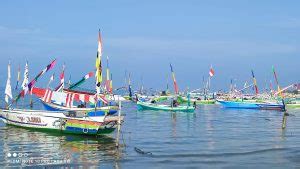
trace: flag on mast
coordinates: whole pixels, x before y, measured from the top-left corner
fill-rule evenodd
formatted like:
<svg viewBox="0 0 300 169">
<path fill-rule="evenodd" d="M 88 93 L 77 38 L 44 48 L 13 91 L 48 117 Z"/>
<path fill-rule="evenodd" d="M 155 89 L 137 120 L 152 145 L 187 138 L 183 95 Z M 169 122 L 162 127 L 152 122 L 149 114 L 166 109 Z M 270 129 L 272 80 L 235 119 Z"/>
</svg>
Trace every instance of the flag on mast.
<svg viewBox="0 0 300 169">
<path fill-rule="evenodd" d="M 60 82 L 59 87 L 58 85 L 55 89 L 55 91 L 62 91 L 64 89 L 64 85 L 65 73 L 65 64 L 63 64 L 62 71 L 60 75 Z"/>
<path fill-rule="evenodd" d="M 253 79 L 253 83 L 255 88 L 256 95 L 257 94 L 260 92 L 258 90 L 256 78 L 255 78 L 253 70 L 251 70 L 252 75 Z"/>
<path fill-rule="evenodd" d="M 178 94 L 179 92 L 178 87 L 175 76 L 175 73 L 174 73 L 172 65 L 170 64 L 171 71 L 174 85 L 175 94 Z"/>
<path fill-rule="evenodd" d="M 89 73 L 85 75 L 82 79 L 77 82 L 69 87 L 69 89 L 73 89 L 77 87 L 87 80 L 88 79 L 94 75 L 94 73 L 93 72 L 89 72 Z"/>
<path fill-rule="evenodd" d="M 24 90 L 25 94 L 28 92 L 28 88 L 29 78 L 28 63 L 26 60 L 26 62 L 24 74 L 24 79 L 22 83 L 22 89 Z"/>
<path fill-rule="evenodd" d="M 15 89 L 16 91 L 18 88 L 18 87 L 20 79 L 20 66 L 19 64 L 17 75 L 17 81 Z"/>
<path fill-rule="evenodd" d="M 9 102 L 9 98 L 12 99 L 12 92 L 10 78 L 11 80 L 11 71 L 10 67 L 11 69 L 10 63 L 9 61 L 8 68 L 8 75 L 5 91 L 5 100 L 7 104 Z"/>
<path fill-rule="evenodd" d="M 100 30 L 99 28 L 98 37 L 98 47 L 97 51 L 96 64 L 96 76 L 95 74 L 96 80 L 96 88 L 97 94 L 100 94 L 100 90 L 102 79 L 102 66 L 101 62 L 102 50 L 102 42 Z"/>
<path fill-rule="evenodd" d="M 110 78 L 109 63 L 109 58 L 107 55 L 107 62 L 106 77 L 106 91 L 110 93 L 111 93 L 110 88 Z"/>
<path fill-rule="evenodd" d="M 209 73 L 210 77 L 213 77 L 215 73 L 215 72 L 212 67 L 212 65 L 211 65 Z"/>
<path fill-rule="evenodd" d="M 113 90 L 112 77 L 112 72 L 110 75 L 110 86 L 109 90 L 110 89 L 109 91 L 112 95 Z"/>
<path fill-rule="evenodd" d="M 283 97 L 282 92 L 279 91 L 281 91 L 280 86 L 278 81 L 277 74 L 276 74 L 274 66 L 272 66 L 272 68 L 275 79 L 277 86 L 278 93 L 280 93 L 281 97 Z"/>
<path fill-rule="evenodd" d="M 22 90 L 18 95 L 14 101 L 16 101 L 17 102 L 21 96 L 22 96 L 26 95 L 28 91 L 32 91 L 30 90 L 32 89 L 34 85 L 37 81 L 43 74 L 47 72 L 54 67 L 56 63 L 56 59 L 54 60 L 45 68 L 31 81 L 29 82 L 31 83 L 27 83 L 29 84 L 24 87 L 26 88 Z"/>
<path fill-rule="evenodd" d="M 50 85 L 54 79 L 54 73 L 53 73 L 50 78 L 48 83 L 47 87 L 48 89 Z"/>
</svg>

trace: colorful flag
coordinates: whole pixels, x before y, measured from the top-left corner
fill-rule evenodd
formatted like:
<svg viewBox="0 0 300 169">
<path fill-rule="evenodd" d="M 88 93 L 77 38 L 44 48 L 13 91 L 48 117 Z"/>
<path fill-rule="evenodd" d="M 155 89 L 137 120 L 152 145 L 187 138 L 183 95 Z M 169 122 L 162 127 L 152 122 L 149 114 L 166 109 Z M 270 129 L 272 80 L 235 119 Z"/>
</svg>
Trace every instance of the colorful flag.
<svg viewBox="0 0 300 169">
<path fill-rule="evenodd" d="M 41 76 L 48 71 L 54 67 L 56 63 L 56 59 L 54 60 L 44 69 L 31 81 L 30 82 L 26 87 L 25 85 L 25 89 L 22 90 L 16 98 L 15 101 L 18 101 L 20 97 L 26 95 L 28 91 L 32 91 L 30 90 L 32 89 L 34 85 Z M 25 70 L 26 72 L 26 69 Z"/>
<path fill-rule="evenodd" d="M 12 99 L 12 92 L 11 85 L 10 81 L 11 77 L 10 62 L 8 65 L 8 75 L 5 91 L 5 100 L 7 104 L 9 102 L 9 98 Z"/>
<path fill-rule="evenodd" d="M 96 88 L 97 94 L 100 94 L 100 90 L 102 79 L 102 66 L 101 62 L 102 50 L 102 41 L 100 31 L 99 29 L 98 38 L 98 47 L 96 61 L 96 76 L 95 74 L 96 80 Z"/>
<path fill-rule="evenodd" d="M 277 86 L 277 89 L 281 96 L 282 98 L 283 96 L 282 92 L 279 91 L 281 91 L 280 86 L 278 81 L 277 74 L 276 74 L 274 66 L 272 66 L 272 70 L 274 75 Z"/>
<path fill-rule="evenodd" d="M 109 64 L 109 59 L 107 55 L 107 62 L 106 77 L 106 91 L 110 93 L 111 93 L 110 88 L 110 82 L 111 84 L 110 79 Z"/>
<path fill-rule="evenodd" d="M 178 94 L 179 92 L 177 84 L 175 77 L 175 73 L 174 73 L 172 65 L 170 64 L 171 71 L 174 85 L 175 94 Z"/>
<path fill-rule="evenodd" d="M 24 74 L 24 79 L 22 83 L 22 89 L 24 90 L 25 94 L 28 92 L 28 88 L 29 76 L 28 66 L 28 62 L 26 61 L 25 69 Z"/>
<path fill-rule="evenodd" d="M 109 91 L 112 95 L 113 89 L 112 76 L 112 72 L 110 75 L 111 75 L 110 80 L 110 89 Z"/>
<path fill-rule="evenodd" d="M 257 85 L 256 78 L 255 78 L 253 70 L 251 70 L 253 79 L 253 83 L 255 88 L 256 95 L 257 94 L 259 93 Z"/>
<path fill-rule="evenodd" d="M 94 75 L 94 73 L 93 72 L 89 72 L 89 73 L 85 75 L 82 79 L 77 82 L 69 87 L 69 89 L 73 89 L 77 87 L 87 80 L 88 79 Z"/>
<path fill-rule="evenodd" d="M 215 72 L 212 67 L 211 65 L 209 73 L 210 77 L 213 77 L 215 73 Z"/>
</svg>

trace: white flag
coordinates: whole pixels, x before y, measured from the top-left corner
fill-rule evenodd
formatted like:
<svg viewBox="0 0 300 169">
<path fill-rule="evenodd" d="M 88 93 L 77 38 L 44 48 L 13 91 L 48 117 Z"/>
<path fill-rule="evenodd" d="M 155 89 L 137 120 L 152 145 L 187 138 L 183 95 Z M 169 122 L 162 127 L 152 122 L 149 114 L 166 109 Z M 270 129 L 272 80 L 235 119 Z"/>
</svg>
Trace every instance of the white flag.
<svg viewBox="0 0 300 169">
<path fill-rule="evenodd" d="M 25 95 L 28 91 L 28 89 L 29 77 L 28 66 L 28 62 L 26 62 L 24 74 L 24 79 L 22 84 L 22 88 L 25 92 Z"/>
<path fill-rule="evenodd" d="M 12 92 L 10 80 L 11 76 L 10 67 L 10 62 L 8 65 L 8 76 L 6 85 L 5 94 L 5 100 L 7 104 L 9 102 L 9 98 L 12 99 Z"/>
</svg>

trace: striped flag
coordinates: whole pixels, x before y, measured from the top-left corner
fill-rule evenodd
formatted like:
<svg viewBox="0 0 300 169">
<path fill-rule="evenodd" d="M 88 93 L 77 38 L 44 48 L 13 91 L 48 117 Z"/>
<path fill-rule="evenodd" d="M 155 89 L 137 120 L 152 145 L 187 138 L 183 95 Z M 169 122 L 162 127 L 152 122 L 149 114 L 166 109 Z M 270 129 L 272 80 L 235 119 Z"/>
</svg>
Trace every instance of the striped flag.
<svg viewBox="0 0 300 169">
<path fill-rule="evenodd" d="M 102 79 L 102 66 L 101 62 L 102 50 L 102 41 L 100 31 L 99 29 L 98 38 L 98 47 L 96 61 L 96 76 L 95 74 L 96 80 L 96 88 L 97 94 L 100 94 L 100 90 Z"/>
<path fill-rule="evenodd" d="M 54 67 L 56 63 L 56 59 L 54 60 L 44 69 L 29 83 L 18 95 L 15 100 L 16 101 L 18 101 L 20 97 L 26 95 L 28 91 L 32 91 L 30 90 L 32 89 L 34 85 L 41 76 L 48 71 Z"/>
<path fill-rule="evenodd" d="M 170 63 L 170 67 L 172 75 L 174 86 L 175 94 L 178 94 L 179 92 L 178 87 L 175 76 L 175 73 L 174 73 L 172 65 Z"/>
<path fill-rule="evenodd" d="M 94 73 L 93 72 L 89 72 L 89 73 L 85 75 L 82 79 L 77 82 L 69 87 L 69 89 L 73 89 L 77 87 L 87 80 L 88 79 L 94 75 Z"/>
<path fill-rule="evenodd" d="M 251 70 L 253 79 L 253 83 L 255 88 L 256 95 L 257 94 L 260 92 L 258 90 L 256 78 L 255 78 L 253 70 Z"/>
</svg>

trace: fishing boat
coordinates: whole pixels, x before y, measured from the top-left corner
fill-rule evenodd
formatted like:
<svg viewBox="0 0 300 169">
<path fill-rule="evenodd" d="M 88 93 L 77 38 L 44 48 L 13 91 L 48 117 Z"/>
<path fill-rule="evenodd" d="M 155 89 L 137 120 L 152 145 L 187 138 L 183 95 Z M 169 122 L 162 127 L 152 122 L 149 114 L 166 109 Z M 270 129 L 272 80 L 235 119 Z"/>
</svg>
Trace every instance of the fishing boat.
<svg viewBox="0 0 300 169">
<path fill-rule="evenodd" d="M 74 106 L 72 107 L 66 107 L 58 104 L 52 103 L 48 103 L 41 100 L 41 102 L 46 110 L 51 111 L 69 111 L 74 112 L 72 111 L 80 112 L 84 112 L 89 116 L 96 116 L 111 115 L 115 114 L 118 110 L 118 107 L 116 106 L 107 106 L 97 107 L 96 109 L 91 107 L 92 108 L 82 108 Z"/>
<path fill-rule="evenodd" d="M 217 102 L 221 104 L 223 107 L 228 108 L 248 109 L 256 109 L 273 110 L 281 110 L 281 111 L 285 110 L 285 106 L 286 105 L 277 103 L 261 102 L 252 102 L 234 101 L 227 101 L 217 100 Z"/>
<path fill-rule="evenodd" d="M 138 101 L 137 104 L 139 110 L 154 110 L 161 111 L 184 112 L 194 112 L 195 108 L 196 107 L 184 105 L 183 107 L 183 105 L 179 105 L 175 107 L 170 105 L 159 104 L 148 102 L 142 102 Z"/>
<path fill-rule="evenodd" d="M 87 117 L 77 112 L 69 113 L 71 112 L 52 112 L 40 110 L 32 110 L 10 109 L 8 110 L 4 109 L 0 109 L 0 119 L 8 125 L 36 130 L 49 131 L 61 133 L 65 133 L 85 135 L 93 135 L 108 134 L 114 131 L 118 125 L 117 125 L 119 121 L 123 121 L 123 116 L 109 116 Z"/>
<path fill-rule="evenodd" d="M 51 111 L 61 111 L 82 112 L 86 113 L 87 116 L 96 116 L 111 115 L 115 114 L 118 110 L 118 106 L 115 104 L 108 105 L 111 104 L 106 100 L 101 97 L 99 97 L 99 101 L 103 101 L 106 105 L 99 106 L 95 107 L 95 95 L 91 95 L 86 93 L 77 93 L 79 92 L 73 93 L 67 93 L 63 92 L 53 91 L 49 89 L 45 89 L 36 87 L 32 87 L 31 93 L 37 96 L 40 100 L 46 110 Z M 87 104 L 93 104 L 88 106 L 91 106 L 87 108 Z M 77 102 L 77 105 L 73 104 Z"/>
<path fill-rule="evenodd" d="M 215 104 L 216 102 L 216 100 L 214 99 L 205 99 L 207 100 L 203 99 L 198 99 L 192 98 L 191 97 L 190 102 L 195 103 L 198 105 L 199 104 Z M 188 102 L 188 98 L 184 97 L 179 97 L 180 101 L 184 103 L 187 103 Z"/>
<path fill-rule="evenodd" d="M 287 109 L 299 109 L 300 107 L 300 100 L 298 99 L 290 99 L 292 100 L 288 100 L 286 103 L 286 105 Z"/>
</svg>

